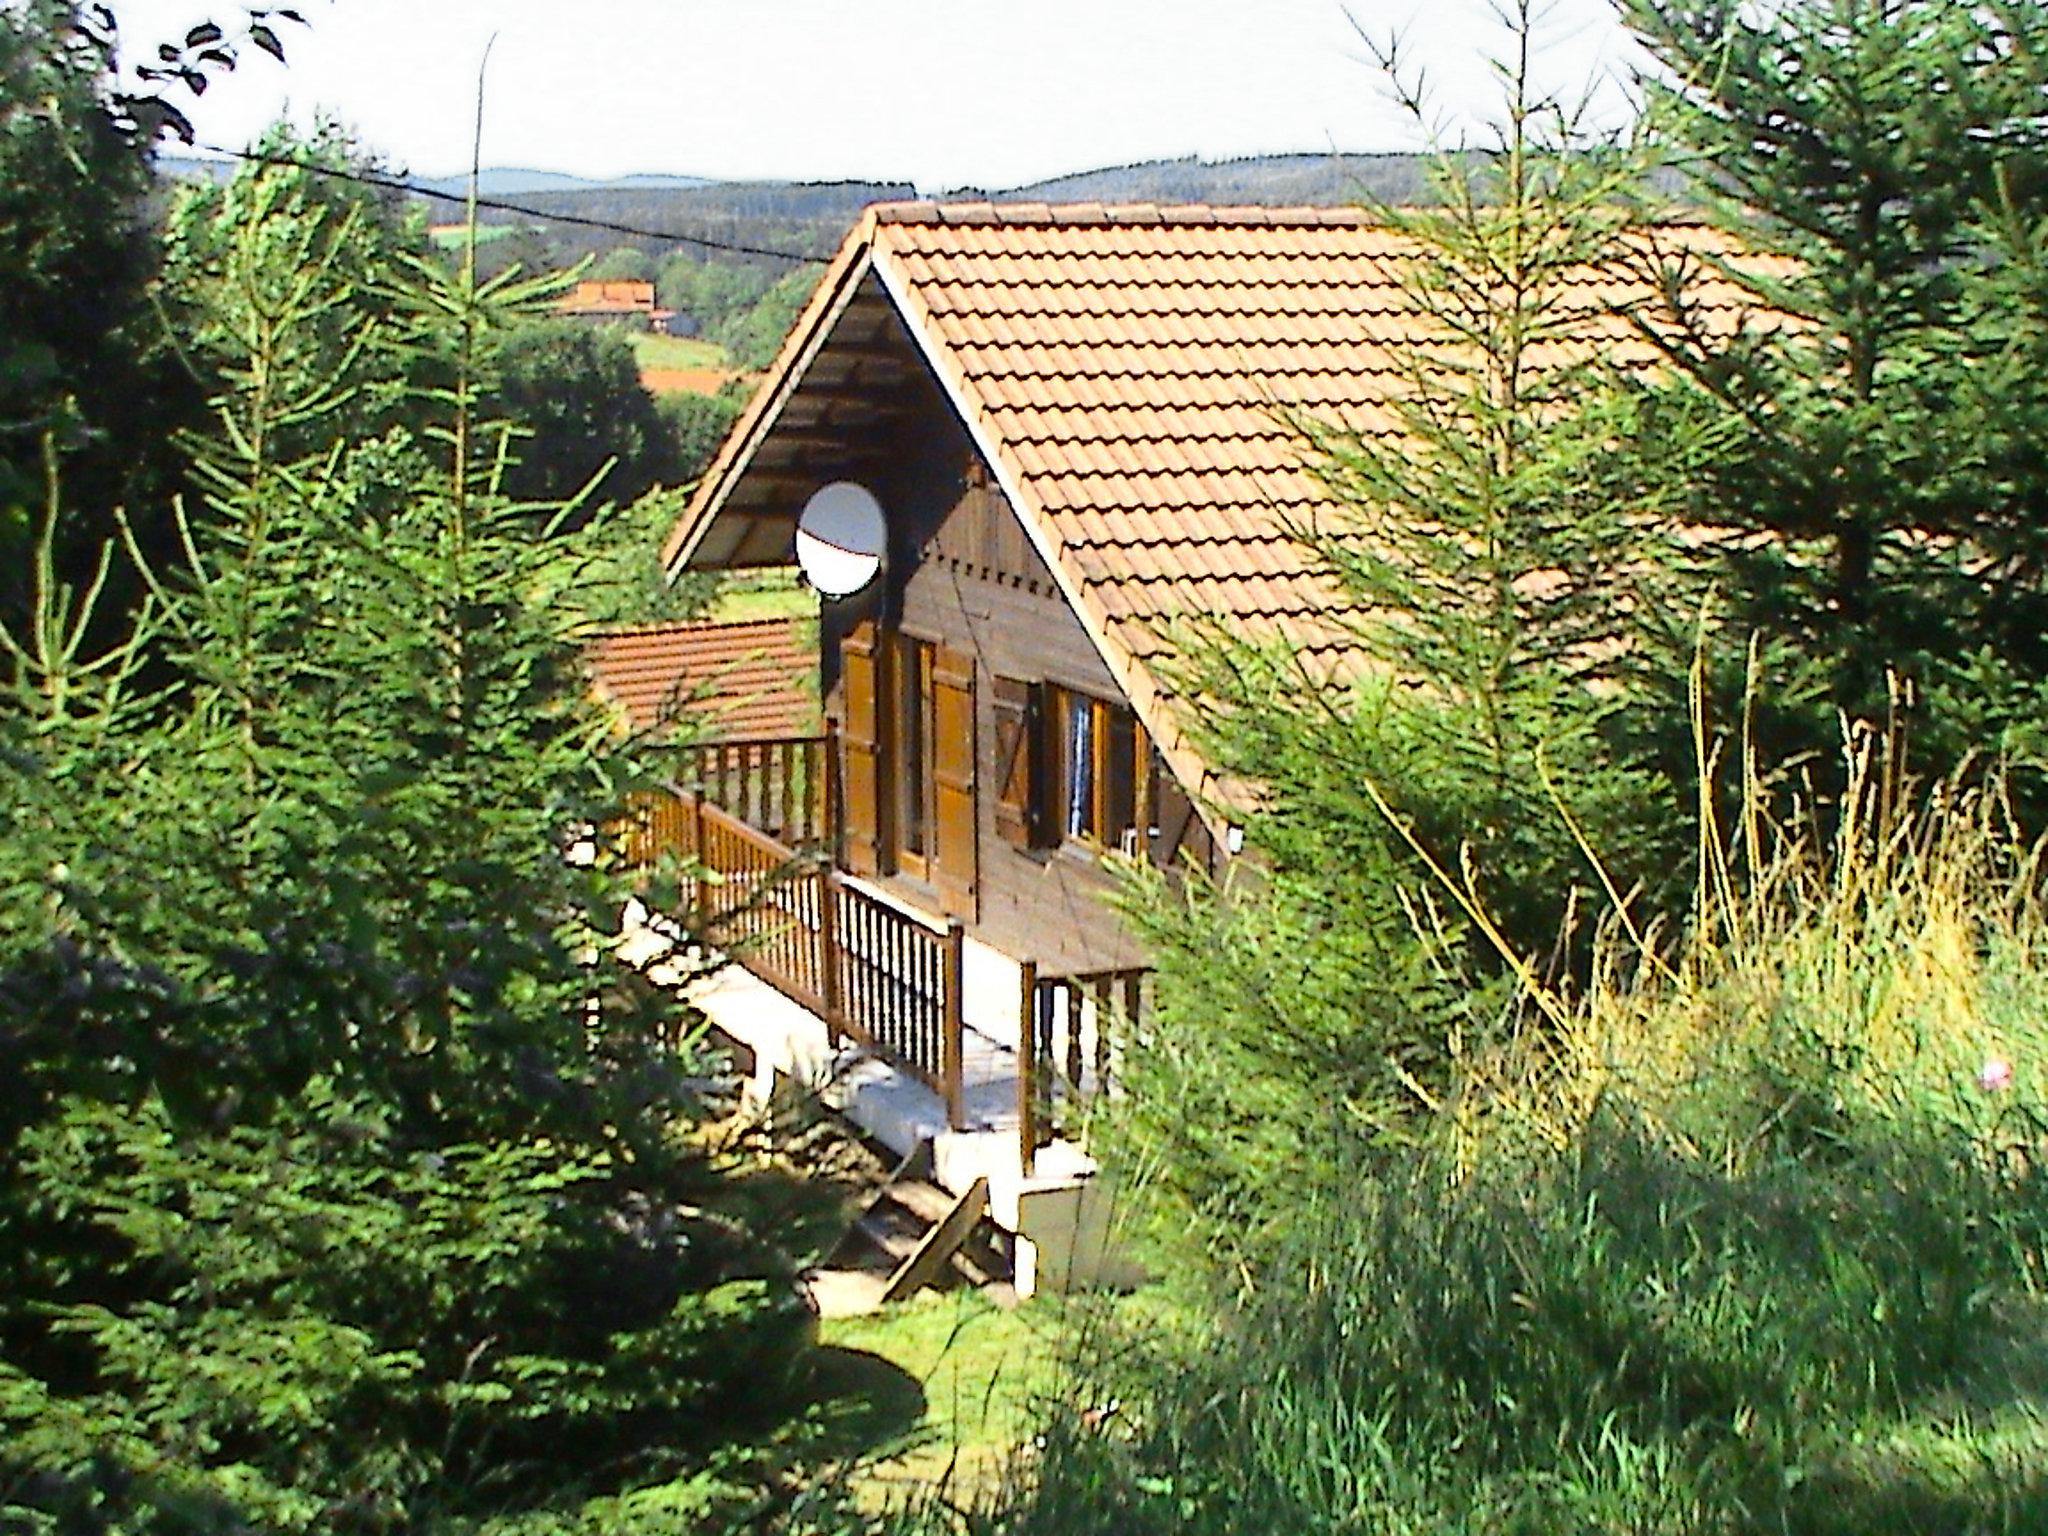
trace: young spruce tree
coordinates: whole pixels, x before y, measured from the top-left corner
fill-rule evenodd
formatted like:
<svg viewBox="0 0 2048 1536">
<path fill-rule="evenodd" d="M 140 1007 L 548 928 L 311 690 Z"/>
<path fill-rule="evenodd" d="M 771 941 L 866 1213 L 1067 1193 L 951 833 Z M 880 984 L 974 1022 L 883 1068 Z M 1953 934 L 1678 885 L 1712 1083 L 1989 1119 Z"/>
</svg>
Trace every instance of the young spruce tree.
<svg viewBox="0 0 2048 1536">
<path fill-rule="evenodd" d="M 321 412 L 343 413 L 338 387 L 290 364 L 332 296 L 269 271 L 266 324 L 218 314 L 221 331 L 253 339 L 223 395 L 183 575 L 160 582 L 151 628 L 95 672 L 71 643 L 80 598 L 45 580 L 35 633 L 14 648 L 15 701 L 0 713 L 0 1067 L 10 1082 L 0 1134 L 0 1526 L 154 1533 L 694 1530 L 768 1506 L 799 1440 L 783 1430 L 808 1325 L 783 1260 L 750 1230 L 714 1169 L 677 1134 L 681 1064 L 658 1053 L 653 1018 L 619 1007 L 596 961 L 620 894 L 604 871 L 564 860 L 564 840 L 618 808 L 630 762 L 601 750 L 562 607 L 566 553 L 495 492 L 507 434 L 476 415 L 477 359 L 528 294 L 420 265 L 386 296 L 411 379 L 445 379 L 378 439 L 321 445 Z M 270 260 L 331 248 L 333 209 L 282 203 Z M 137 699 L 120 682 L 144 654 L 176 682 Z M 237 381 L 295 378 L 260 407 Z"/>
<path fill-rule="evenodd" d="M 1463 880 L 1517 953 L 1573 955 L 1573 915 L 1600 878 L 1587 849 L 1624 888 L 1669 870 L 1670 791 L 1615 745 L 1615 722 L 1632 697 L 1628 633 L 1645 611 L 1661 609 L 1662 500 L 1618 447 L 1636 430 L 1630 401 L 1609 380 L 1604 355 L 1619 331 L 1598 278 L 1613 267 L 1641 162 L 1581 130 L 1583 112 L 1535 88 L 1528 7 L 1518 12 L 1505 115 L 1493 150 L 1438 155 L 1432 206 L 1373 210 L 1395 238 L 1409 330 L 1390 432 L 1368 435 L 1300 418 L 1304 451 L 1329 497 L 1295 536 L 1348 602 L 1352 673 L 1332 679 L 1295 651 L 1208 634 L 1188 687 L 1209 702 L 1208 751 L 1259 796 L 1246 836 L 1256 873 L 1219 888 L 1191 875 L 1183 898 L 1139 874 L 1124 905 L 1159 950 L 1159 1018 L 1132 1060 L 1125 1154 L 1154 1174 L 1174 1231 L 1195 1215 L 1199 1234 L 1254 1251 L 1288 1199 L 1314 1197 L 1335 1145 L 1401 1139 L 1406 1118 L 1438 1093 L 1457 1044 L 1499 1027 L 1510 989 L 1462 914 L 1430 901 L 1426 859 Z"/>
</svg>

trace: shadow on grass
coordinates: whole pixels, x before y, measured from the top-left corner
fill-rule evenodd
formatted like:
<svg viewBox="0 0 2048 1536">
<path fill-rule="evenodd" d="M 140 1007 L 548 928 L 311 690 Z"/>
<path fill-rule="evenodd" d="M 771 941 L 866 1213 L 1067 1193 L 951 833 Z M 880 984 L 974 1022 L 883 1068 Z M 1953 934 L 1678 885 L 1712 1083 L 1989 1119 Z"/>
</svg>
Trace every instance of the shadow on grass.
<svg viewBox="0 0 2048 1536">
<path fill-rule="evenodd" d="M 877 1353 L 834 1345 L 819 1345 L 814 1353 L 812 1376 L 814 1400 L 827 1430 L 821 1449 L 845 1460 L 870 1460 L 892 1454 L 911 1446 L 920 1430 L 928 1407 L 925 1386 L 917 1377 Z"/>
</svg>

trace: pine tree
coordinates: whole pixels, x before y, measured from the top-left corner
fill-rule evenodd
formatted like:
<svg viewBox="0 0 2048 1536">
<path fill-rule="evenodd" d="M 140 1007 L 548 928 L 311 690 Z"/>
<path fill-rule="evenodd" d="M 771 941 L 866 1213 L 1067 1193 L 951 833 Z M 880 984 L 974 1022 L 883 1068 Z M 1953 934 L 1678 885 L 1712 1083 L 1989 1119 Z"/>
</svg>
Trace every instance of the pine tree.
<svg viewBox="0 0 2048 1536">
<path fill-rule="evenodd" d="M 1533 88 L 1531 14 L 1522 9 L 1499 142 L 1487 153 L 1447 152 L 1436 160 L 1434 207 L 1374 210 L 1407 249 L 1400 265 L 1414 333 L 1387 433 L 1372 436 L 1305 419 L 1297 423 L 1328 497 L 1295 535 L 1347 601 L 1353 675 L 1331 679 L 1289 647 L 1258 647 L 1214 630 L 1199 638 L 1188 690 L 1213 705 L 1205 730 L 1212 759 L 1258 791 L 1246 838 L 1259 874 L 1220 891 L 1193 877 L 1180 900 L 1142 877 L 1125 905 L 1160 951 L 1160 1022 L 1131 1054 L 1130 1155 L 1163 1172 L 1174 1224 L 1196 1210 L 1251 1249 L 1274 1210 L 1276 1166 L 1309 1185 L 1330 1136 L 1399 1139 L 1405 1117 L 1441 1088 L 1455 1043 L 1500 1027 L 1509 986 L 1491 944 L 1473 945 L 1470 915 L 1431 903 L 1429 863 L 1463 883 L 1513 952 L 1570 959 L 1584 945 L 1573 915 L 1601 882 L 1655 885 L 1671 867 L 1672 787 L 1626 749 L 1620 718 L 1635 696 L 1632 630 L 1672 604 L 1661 580 L 1666 504 L 1623 445 L 1638 425 L 1600 359 L 1618 327 L 1588 275 L 1613 269 L 1642 163 L 1617 145 L 1589 140 L 1580 111 Z"/>
<path fill-rule="evenodd" d="M 122 695 L 125 653 L 93 673 L 64 640 L 80 599 L 45 589 L 48 644 L 17 643 L 17 706 L 1 711 L 0 1060 L 12 1084 L 0 1138 L 0 1519 L 61 1529 L 351 1531 L 635 1528 L 641 1510 L 683 1525 L 758 1504 L 807 1441 L 781 1427 L 799 1393 L 808 1318 L 782 1256 L 750 1227 L 718 1170 L 681 1135 L 683 1060 L 660 1051 L 659 1014 L 597 970 L 621 893 L 609 872 L 563 859 L 564 839 L 617 813 L 635 765 L 602 746 L 558 595 L 577 573 L 572 549 L 534 534 L 535 513 L 496 494 L 510 428 L 478 416 L 478 364 L 534 291 L 422 263 L 391 300 L 401 380 L 444 380 L 373 442 L 320 444 L 320 418 L 346 398 L 297 348 L 327 310 L 328 293 L 260 283 L 269 322 L 221 312 L 221 333 L 254 337 L 236 377 L 295 381 L 263 402 L 225 390 L 183 571 L 159 578 L 147 648 L 169 682 L 153 696 Z M 323 215 L 280 203 L 269 260 L 320 247 Z"/>
<path fill-rule="evenodd" d="M 1726 274 L 1750 289 L 1759 319 L 1736 335 L 1713 335 L 1679 304 L 1654 316 L 1674 364 L 1648 392 L 1649 434 L 1664 441 L 1707 429 L 1722 447 L 1686 473 L 1689 518 L 1726 535 L 1702 546 L 1726 606 L 1732 654 L 1758 633 L 1778 651 L 1779 755 L 1805 749 L 1827 757 L 1837 711 L 1868 721 L 1906 704 L 1925 760 L 1939 770 L 1984 747 L 2036 751 L 2048 658 L 2048 553 L 2041 514 L 2048 469 L 2038 446 L 2043 425 L 2039 234 L 2048 206 L 2040 96 L 2048 17 L 2038 5 L 1980 7 L 1949 0 L 1815 0 L 1757 11 L 1708 0 L 1631 0 L 1624 13 L 1662 67 L 1647 83 L 1654 126 L 1712 216 L 1750 248 L 1793 258 L 1788 274 L 1736 263 Z"/>
</svg>

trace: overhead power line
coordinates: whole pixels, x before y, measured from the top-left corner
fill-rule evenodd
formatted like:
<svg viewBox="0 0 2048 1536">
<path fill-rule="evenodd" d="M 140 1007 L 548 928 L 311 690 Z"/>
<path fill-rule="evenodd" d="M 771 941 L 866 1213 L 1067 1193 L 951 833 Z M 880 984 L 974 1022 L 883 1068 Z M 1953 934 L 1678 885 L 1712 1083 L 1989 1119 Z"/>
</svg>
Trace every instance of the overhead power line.
<svg viewBox="0 0 2048 1536">
<path fill-rule="evenodd" d="M 578 215 L 552 212 L 481 195 L 475 199 L 477 208 L 520 215 L 529 218 L 584 227 L 639 238 L 692 245 L 711 250 L 802 263 L 823 262 L 822 256 L 674 231 L 655 230 Z M 194 147 L 241 161 L 297 169 L 348 182 L 467 206 L 468 194 L 446 192 L 400 178 L 334 167 L 279 154 L 200 143 Z"/>
</svg>

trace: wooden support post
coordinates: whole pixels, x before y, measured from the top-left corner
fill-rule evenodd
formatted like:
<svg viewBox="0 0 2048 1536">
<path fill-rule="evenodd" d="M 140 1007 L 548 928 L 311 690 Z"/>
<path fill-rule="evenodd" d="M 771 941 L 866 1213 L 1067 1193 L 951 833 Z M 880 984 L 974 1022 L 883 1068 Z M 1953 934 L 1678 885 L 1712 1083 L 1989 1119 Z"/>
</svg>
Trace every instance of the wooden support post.
<svg viewBox="0 0 2048 1536">
<path fill-rule="evenodd" d="M 964 1129 L 964 929 L 958 918 L 947 921 L 943 952 L 943 996 L 942 1075 L 949 1127 Z"/>
<path fill-rule="evenodd" d="M 1019 1129 L 1020 1171 L 1027 1179 L 1033 1174 L 1038 1143 L 1037 1107 L 1037 1042 L 1036 1019 L 1037 963 L 1027 958 L 1020 963 L 1020 976 L 1017 1057 L 1017 1113 Z"/>
<path fill-rule="evenodd" d="M 828 864 L 816 873 L 819 903 L 817 936 L 820 970 L 820 983 L 830 1043 L 836 1051 L 842 1040 L 841 1020 L 843 1016 L 842 969 L 838 914 L 839 876 Z"/>
<path fill-rule="evenodd" d="M 825 722 L 820 780 L 818 785 L 807 785 L 807 800 L 818 808 L 814 811 L 821 819 L 822 825 L 812 830 L 823 841 L 828 859 L 834 868 L 841 867 L 844 859 L 839 730 L 836 721 L 828 717 Z"/>
<path fill-rule="evenodd" d="M 778 801 L 780 819 L 776 832 L 778 839 L 793 847 L 802 848 L 807 839 L 803 831 L 798 828 L 795 815 L 796 766 L 804 754 L 800 744 L 784 740 L 774 748 L 776 767 L 779 774 Z"/>
</svg>

